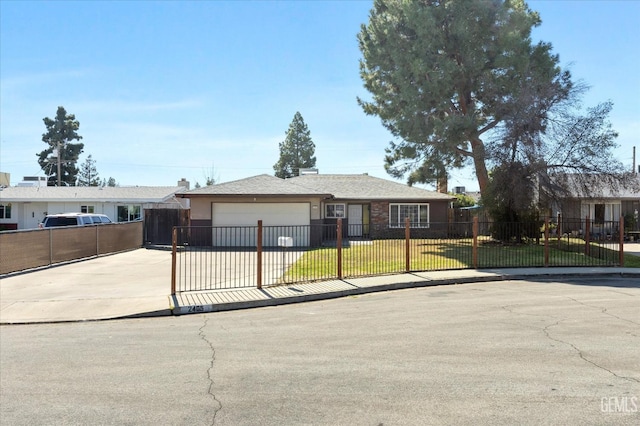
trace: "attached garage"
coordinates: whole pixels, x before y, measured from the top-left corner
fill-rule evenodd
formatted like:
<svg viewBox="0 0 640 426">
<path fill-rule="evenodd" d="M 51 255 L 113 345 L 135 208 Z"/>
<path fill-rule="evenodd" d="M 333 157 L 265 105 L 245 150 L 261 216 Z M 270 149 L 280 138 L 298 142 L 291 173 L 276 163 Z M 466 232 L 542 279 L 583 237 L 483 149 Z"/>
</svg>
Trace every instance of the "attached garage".
<svg viewBox="0 0 640 426">
<path fill-rule="evenodd" d="M 335 233 L 327 232 L 326 226 L 335 226 L 337 219 L 343 218 L 348 227 L 344 237 L 386 237 L 403 232 L 404 219 L 417 209 L 419 221 L 411 226 L 423 229 L 436 230 L 435 225 L 439 224 L 438 231 L 446 235 L 449 205 L 455 198 L 451 196 L 366 175 L 328 175 L 310 174 L 284 179 L 264 174 L 235 181 L 212 185 L 187 192 L 179 196 L 190 199 L 190 224 L 195 227 L 214 227 L 212 238 L 204 245 L 256 247 L 257 243 L 256 230 L 258 220 L 263 220 L 263 246 L 278 246 L 278 237 L 292 237 L 294 246 L 318 247 L 323 241 L 335 238 Z M 424 215 L 420 206 L 425 206 Z"/>
<path fill-rule="evenodd" d="M 278 237 L 292 237 L 294 246 L 309 246 L 309 235 L 311 212 L 311 205 L 307 202 L 262 203 L 258 202 L 251 203 L 241 202 L 225 202 L 219 203 L 213 202 L 211 212 L 213 231 L 213 246 L 238 247 L 255 247 L 257 243 L 257 222 L 262 219 L 263 227 L 263 246 L 268 247 L 278 246 Z"/>
<path fill-rule="evenodd" d="M 310 225 L 310 203 L 245 203 L 241 202 L 235 203 L 213 203 L 212 205 L 212 226 L 253 226 L 257 225 L 258 220 L 262 220 L 264 226 L 287 225 Z"/>
<path fill-rule="evenodd" d="M 323 199 L 329 198 L 331 195 L 316 190 L 303 188 L 290 182 L 289 179 L 281 179 L 274 176 L 264 174 L 235 181 L 213 185 L 190 191 L 183 195 L 190 199 L 191 213 L 190 222 L 193 227 L 212 227 L 211 241 L 205 243 L 220 247 L 257 247 L 257 224 L 260 219 L 263 224 L 262 246 L 267 247 L 277 247 L 279 237 L 290 237 L 294 247 L 309 247 L 315 235 L 310 229 L 320 218 L 320 206 Z"/>
</svg>

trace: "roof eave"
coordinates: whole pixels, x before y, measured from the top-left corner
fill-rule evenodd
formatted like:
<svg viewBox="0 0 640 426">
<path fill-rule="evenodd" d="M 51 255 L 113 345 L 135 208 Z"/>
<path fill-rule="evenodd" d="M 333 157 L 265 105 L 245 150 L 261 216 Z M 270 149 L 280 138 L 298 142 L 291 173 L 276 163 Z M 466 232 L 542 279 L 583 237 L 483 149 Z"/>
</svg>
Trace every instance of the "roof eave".
<svg viewBox="0 0 640 426">
<path fill-rule="evenodd" d="M 182 198 L 204 198 L 219 197 L 242 198 L 252 197 L 257 198 L 257 197 L 264 198 L 290 198 L 313 197 L 326 198 L 331 197 L 331 194 L 303 194 L 289 194 L 275 193 L 271 194 L 255 193 L 240 194 L 234 193 L 200 193 L 196 194 L 192 193 L 184 193 L 180 194 L 175 194 Z"/>
</svg>

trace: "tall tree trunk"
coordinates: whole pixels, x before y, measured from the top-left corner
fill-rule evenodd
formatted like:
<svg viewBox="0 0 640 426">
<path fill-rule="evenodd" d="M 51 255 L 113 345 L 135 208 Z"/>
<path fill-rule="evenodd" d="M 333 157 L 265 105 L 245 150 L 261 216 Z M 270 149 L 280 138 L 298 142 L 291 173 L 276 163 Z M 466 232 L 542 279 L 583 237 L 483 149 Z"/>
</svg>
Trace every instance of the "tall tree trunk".
<svg viewBox="0 0 640 426">
<path fill-rule="evenodd" d="M 485 147 L 483 142 L 479 137 L 475 137 L 471 139 L 471 145 L 474 165 L 477 178 L 481 194 L 486 192 L 485 191 L 488 185 L 488 174 L 486 166 L 485 157 Z"/>
</svg>

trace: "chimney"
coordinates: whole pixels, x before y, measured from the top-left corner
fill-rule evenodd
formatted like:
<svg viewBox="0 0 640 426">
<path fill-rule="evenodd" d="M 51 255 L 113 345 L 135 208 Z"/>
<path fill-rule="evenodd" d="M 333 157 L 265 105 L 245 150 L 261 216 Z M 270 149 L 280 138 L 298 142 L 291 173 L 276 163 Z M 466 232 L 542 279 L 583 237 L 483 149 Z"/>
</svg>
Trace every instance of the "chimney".
<svg viewBox="0 0 640 426">
<path fill-rule="evenodd" d="M 436 181 L 436 191 L 444 194 L 448 193 L 448 178 L 446 174 L 445 173 L 444 177 L 438 178 Z"/>
<path fill-rule="evenodd" d="M 189 181 L 186 180 L 186 178 L 181 178 L 181 180 L 177 182 L 178 186 L 186 188 L 186 190 L 188 190 L 190 189 L 190 185 Z"/>
</svg>

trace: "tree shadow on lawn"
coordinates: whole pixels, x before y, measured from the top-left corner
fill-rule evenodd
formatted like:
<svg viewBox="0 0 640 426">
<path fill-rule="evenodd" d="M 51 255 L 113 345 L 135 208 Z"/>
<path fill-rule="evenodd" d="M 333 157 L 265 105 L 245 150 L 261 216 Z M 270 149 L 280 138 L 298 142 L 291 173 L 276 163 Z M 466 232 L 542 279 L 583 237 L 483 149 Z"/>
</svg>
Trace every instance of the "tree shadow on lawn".
<svg viewBox="0 0 640 426">
<path fill-rule="evenodd" d="M 343 246 L 342 259 L 343 277 L 371 276 L 406 272 L 406 240 L 378 240 L 361 244 Z M 450 240 L 432 240 L 411 240 L 410 245 L 409 268 L 410 272 L 424 272 L 442 270 L 474 269 L 472 239 Z M 544 245 L 531 244 L 481 244 L 478 250 L 478 269 L 499 268 L 545 267 Z M 337 276 L 337 251 L 335 247 L 323 247 L 306 251 L 304 255 L 289 267 L 285 276 L 294 281 L 334 278 Z M 599 259 L 585 255 L 577 251 L 571 252 L 549 247 L 549 266 L 588 267 L 614 266 L 617 262 L 617 254 L 609 253 L 606 259 Z"/>
<path fill-rule="evenodd" d="M 548 265 L 545 265 L 545 249 L 543 245 L 535 244 L 512 244 L 492 243 L 488 244 L 484 243 L 479 244 L 477 256 L 477 268 L 533 267 L 558 266 L 616 266 L 619 258 L 617 252 L 597 248 L 592 250 L 592 255 L 588 256 L 574 247 L 567 247 L 563 250 L 553 247 L 549 247 Z M 447 269 L 474 268 L 472 242 L 458 243 L 436 242 L 419 244 L 421 257 L 415 260 L 412 256 L 412 270 L 417 270 L 414 265 L 419 266 L 419 270 L 440 269 Z"/>
</svg>

